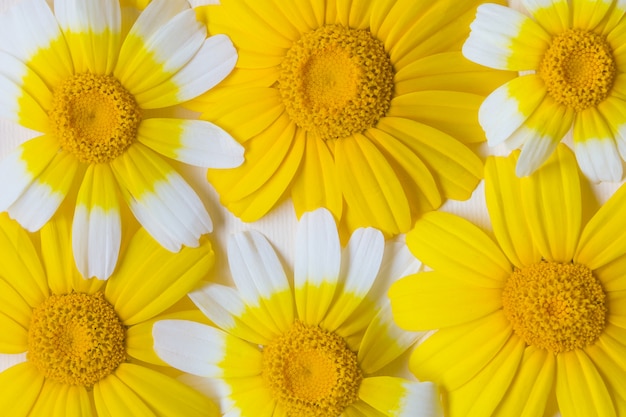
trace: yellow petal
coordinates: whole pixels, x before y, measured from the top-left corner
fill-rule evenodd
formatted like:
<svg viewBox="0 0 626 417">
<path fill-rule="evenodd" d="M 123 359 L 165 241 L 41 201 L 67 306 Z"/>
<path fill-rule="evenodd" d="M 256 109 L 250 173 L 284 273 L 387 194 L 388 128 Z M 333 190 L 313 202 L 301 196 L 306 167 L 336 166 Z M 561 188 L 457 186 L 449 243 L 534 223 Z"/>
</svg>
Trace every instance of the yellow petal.
<svg viewBox="0 0 626 417">
<path fill-rule="evenodd" d="M 6 416 L 28 416 L 29 412 L 37 400 L 44 383 L 44 376 L 29 362 L 23 362 L 0 372 L 0 392 L 3 392 L 0 396 L 0 409 Z"/>
</svg>

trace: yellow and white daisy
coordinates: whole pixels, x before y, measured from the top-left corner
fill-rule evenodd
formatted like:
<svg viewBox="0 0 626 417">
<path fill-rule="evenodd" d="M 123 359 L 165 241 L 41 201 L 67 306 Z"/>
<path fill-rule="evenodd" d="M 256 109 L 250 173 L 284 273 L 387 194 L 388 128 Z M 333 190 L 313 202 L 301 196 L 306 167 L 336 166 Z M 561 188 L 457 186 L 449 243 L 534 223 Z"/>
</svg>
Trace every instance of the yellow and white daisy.
<svg viewBox="0 0 626 417">
<path fill-rule="evenodd" d="M 531 17 L 501 5 L 487 4 L 479 6 L 475 20 L 471 25 L 471 33 L 463 47 L 463 54 L 472 61 L 492 68 L 521 71 L 525 74 L 508 82 L 491 93 L 480 107 L 479 119 L 491 147 L 503 143 L 512 149 L 523 145 L 516 171 L 519 176 L 529 175 L 545 162 L 568 131 L 573 128 L 573 145 L 580 168 L 592 181 L 619 181 L 622 177 L 622 160 L 626 158 L 626 57 L 626 3 L 616 0 L 521 0 Z"/>
<path fill-rule="evenodd" d="M 215 260 L 211 246 L 206 240 L 197 248 L 184 248 L 178 253 L 169 252 L 152 239 L 144 229 L 139 230 L 127 244 L 118 269 L 108 281 L 83 279 L 74 265 L 71 244 L 69 216 L 57 216 L 43 227 L 34 239 L 4 212 L 0 217 L 0 329 L 0 357 L 18 358 L 18 363 L 0 372 L 0 415 L 9 417 L 148 416 L 219 416 L 218 407 L 205 396 L 161 371 L 166 364 L 157 357 L 152 348 L 151 328 L 155 320 L 166 317 L 188 318 L 197 316 L 191 312 L 166 312 L 203 278 Z"/>
<path fill-rule="evenodd" d="M 127 21 L 117 0 L 90 1 L 74 0 L 56 0 L 52 11 L 45 0 L 24 0 L 0 17 L 0 114 L 40 133 L 38 137 L 24 143 L 0 162 L 0 182 L 4 185 L 0 197 L 0 211 L 6 211 L 29 231 L 38 230 L 48 221 L 69 193 L 75 201 L 73 232 L 73 251 L 78 268 L 85 277 L 107 278 L 115 268 L 121 240 L 120 199 L 125 201 L 137 219 L 158 242 L 169 250 L 178 252 L 182 245 L 197 246 L 200 235 L 212 231 L 212 222 L 200 199 L 166 158 L 197 166 L 219 168 L 238 166 L 243 160 L 243 148 L 220 128 L 206 121 L 158 117 L 153 110 L 178 104 L 205 92 L 223 79 L 233 69 L 237 56 L 229 39 L 223 35 L 207 37 L 206 26 L 198 21 L 194 11 L 185 0 L 154 0 L 133 23 Z"/>
<path fill-rule="evenodd" d="M 224 205 L 244 221 L 255 221 L 290 196 L 298 216 L 320 207 L 328 208 L 339 222 L 342 234 L 360 227 L 376 227 L 388 236 L 408 231 L 417 215 L 440 206 L 445 199 L 467 200 L 483 175 L 482 161 L 466 146 L 484 140 L 484 133 L 477 122 L 478 107 L 489 92 L 512 77 L 509 73 L 494 71 L 467 61 L 461 54 L 461 46 L 469 32 L 469 24 L 481 0 L 319 0 L 298 2 L 277 0 L 248 1 L 222 0 L 220 5 L 205 8 L 210 32 L 230 35 L 239 53 L 239 60 L 233 72 L 221 85 L 189 104 L 192 109 L 204 112 L 203 118 L 216 122 L 230 132 L 246 148 L 246 160 L 239 168 L 217 171 L 209 169 L 208 177 L 217 190 Z"/>
<path fill-rule="evenodd" d="M 489 158 L 486 165 L 485 193 L 496 242 L 483 231 L 462 218 L 441 212 L 424 215 L 407 236 L 407 243 L 413 254 L 434 270 L 409 276 L 393 284 L 389 293 L 395 320 L 403 328 L 414 330 L 440 329 L 414 350 L 409 367 L 418 378 L 442 384 L 448 399 L 449 416 L 532 417 L 554 416 L 557 404 L 563 417 L 614 417 L 626 415 L 626 302 L 626 218 L 623 214 L 626 204 L 626 187 L 622 187 L 592 217 L 583 210 L 581 185 L 574 155 L 565 145 L 560 145 L 546 164 L 529 177 L 519 178 L 515 174 L 518 152 L 507 158 Z"/>
<path fill-rule="evenodd" d="M 439 397 L 435 385 L 385 375 L 381 369 L 406 351 L 421 334 L 402 331 L 393 324 L 388 304 L 375 298 L 377 294 L 384 295 L 390 279 L 416 271 L 419 265 L 403 245 L 385 247 L 382 233 L 372 228 L 356 230 L 342 254 L 334 218 L 326 209 L 320 209 L 302 216 L 297 233 L 293 290 L 274 250 L 260 233 L 252 231 L 233 236 L 228 247 L 229 264 L 236 288 L 215 284 L 208 284 L 190 294 L 191 299 L 218 328 L 190 321 L 164 320 L 156 322 L 153 328 L 155 350 L 160 357 L 174 367 L 205 379 L 218 378 L 223 385 L 222 411 L 225 416 L 289 416 L 293 417 L 380 416 L 441 416 Z"/>
</svg>

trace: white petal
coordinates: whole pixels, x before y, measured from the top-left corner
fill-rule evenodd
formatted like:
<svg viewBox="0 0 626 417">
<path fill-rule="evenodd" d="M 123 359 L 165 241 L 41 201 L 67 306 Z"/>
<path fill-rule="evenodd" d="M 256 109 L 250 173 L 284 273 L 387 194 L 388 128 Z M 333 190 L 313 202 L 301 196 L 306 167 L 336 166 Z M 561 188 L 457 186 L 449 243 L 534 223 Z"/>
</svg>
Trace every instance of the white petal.
<svg viewBox="0 0 626 417">
<path fill-rule="evenodd" d="M 478 6 L 475 20 L 470 25 L 471 30 L 470 35 L 462 47 L 463 56 L 479 64 L 498 69 L 508 69 L 527 70 L 534 69 L 533 64 L 538 58 L 539 50 L 548 45 L 549 36 L 526 16 L 516 10 L 500 5 L 487 3 Z M 513 62 L 511 59 L 514 53 L 512 46 L 519 36 L 523 25 L 532 25 L 537 26 L 533 33 L 540 38 L 530 40 L 519 39 L 534 47 L 527 51 L 529 56 L 524 59 L 525 68 L 512 68 L 512 66 L 519 66 L 520 62 Z M 542 48 L 536 48 L 538 41 Z"/>
<path fill-rule="evenodd" d="M 274 250 L 262 234 L 255 231 L 248 231 L 232 235 L 228 242 L 228 259 L 234 282 L 246 303 L 252 306 L 258 306 L 261 298 L 269 299 L 274 293 L 290 289 L 288 281 L 281 264 Z"/>
<path fill-rule="evenodd" d="M 192 8 L 208 5 L 213 5 L 220 4 L 219 0 L 188 0 Z"/>
<path fill-rule="evenodd" d="M 99 207 L 88 208 L 80 204 L 75 210 L 72 228 L 72 244 L 74 256 L 79 272 L 86 278 L 108 279 L 114 270 L 118 259 L 121 241 L 121 222 L 119 212 L 113 210 L 105 211 Z"/>
<path fill-rule="evenodd" d="M 214 323 L 221 328 L 227 330 L 234 328 L 236 322 L 233 316 L 240 316 L 245 310 L 246 306 L 244 301 L 237 290 L 231 287 L 213 283 L 208 283 L 188 294 L 189 297 L 200 310 Z"/>
<path fill-rule="evenodd" d="M 155 94 L 163 89 L 159 86 L 136 95 L 136 99 L 145 108 L 159 108 L 174 105 L 195 98 L 212 88 L 224 79 L 233 69 L 237 60 L 237 52 L 229 38 L 224 35 L 220 34 L 207 38 L 200 49 L 190 62 L 168 80 L 178 86 L 178 89 L 167 94 Z"/>
<path fill-rule="evenodd" d="M 55 17 L 45 0 L 23 0 L 7 10 L 4 14 L 0 15 L 0 39 L 2 39 L 1 49 L 23 62 L 29 62 L 34 55 L 44 49 L 48 48 L 53 41 L 60 40 L 46 55 L 40 63 L 45 63 L 46 68 L 34 68 L 37 73 L 51 85 L 56 85 L 57 81 L 72 73 L 72 64 L 70 55 Z"/>
<path fill-rule="evenodd" d="M 540 167 L 547 160 L 557 147 L 559 141 L 554 139 L 549 136 L 542 136 L 535 131 L 522 126 L 514 135 L 519 135 L 527 138 L 522 148 L 516 167 L 516 176 L 521 177 L 530 175 Z"/>
<path fill-rule="evenodd" d="M 122 21 L 120 5 L 117 0 L 107 0 L 95 2 L 80 0 L 55 0 L 55 14 L 64 33 L 69 46 L 71 50 L 76 72 L 89 72 L 99 74 L 109 74 L 113 71 L 119 53 Z"/>
<path fill-rule="evenodd" d="M 341 257 L 341 249 L 336 224 L 332 215 L 327 209 L 320 209 L 305 213 L 300 220 L 298 227 L 295 250 L 294 280 L 296 288 L 308 283 L 312 285 L 318 285 L 324 282 L 336 282 L 339 276 Z"/>
<path fill-rule="evenodd" d="M 162 119 L 145 119 L 141 124 L 138 133 L 138 140 L 158 152 L 168 157 L 191 165 L 209 168 L 234 168 L 242 164 L 244 160 L 244 148 L 221 128 L 209 122 L 200 120 Z M 175 138 L 179 138 L 178 144 Z"/>
<path fill-rule="evenodd" d="M 443 411 L 438 390 L 435 384 L 428 382 L 419 382 L 406 380 L 399 378 L 382 376 L 378 377 L 368 377 L 363 380 L 359 393 L 359 397 L 365 402 L 386 415 L 397 417 L 443 417 Z"/>
<path fill-rule="evenodd" d="M 49 185 L 43 184 L 36 180 L 29 185 L 15 202 L 9 207 L 8 212 L 11 218 L 15 219 L 26 229 L 32 232 L 36 231 L 43 227 L 54 214 L 64 199 L 66 195 L 56 191 Z"/>
<path fill-rule="evenodd" d="M 140 15 L 128 34 L 147 39 L 151 37 L 176 15 L 189 8 L 189 5 L 186 0 L 155 0 L 150 2 Z"/>
<path fill-rule="evenodd" d="M 152 334 L 154 341 L 154 350 L 159 357 L 170 365 L 178 369 L 191 374 L 206 377 L 215 377 L 223 374 L 219 365 L 225 356 L 226 334 L 219 330 L 203 324 L 185 320 L 159 320 L 153 326 Z"/>
<path fill-rule="evenodd" d="M 622 162 L 615 141 L 610 138 L 591 138 L 584 141 L 574 141 L 574 148 L 577 160 L 581 170 L 590 180 L 595 182 L 606 181 L 619 182 L 622 178 L 623 171 Z"/>
</svg>

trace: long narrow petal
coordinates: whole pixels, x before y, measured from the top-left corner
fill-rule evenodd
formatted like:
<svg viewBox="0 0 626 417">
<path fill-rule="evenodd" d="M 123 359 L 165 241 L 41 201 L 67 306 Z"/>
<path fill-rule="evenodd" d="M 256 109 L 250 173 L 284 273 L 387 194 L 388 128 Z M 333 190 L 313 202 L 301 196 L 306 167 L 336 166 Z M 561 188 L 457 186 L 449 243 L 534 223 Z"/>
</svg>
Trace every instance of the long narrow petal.
<svg viewBox="0 0 626 417">
<path fill-rule="evenodd" d="M 244 148 L 221 128 L 207 121 L 195 120 L 153 118 L 142 121 L 137 134 L 138 141 L 165 156 L 188 164 L 208 168 L 231 168 L 238 167 L 244 160 Z"/>
<path fill-rule="evenodd" d="M 367 374 L 373 374 L 399 357 L 405 352 L 420 338 L 425 334 L 421 332 L 411 332 L 399 328 L 392 315 L 391 308 L 388 302 L 381 307 L 376 315 L 369 323 L 361 341 L 358 352 L 358 359 L 361 369 Z"/>
<path fill-rule="evenodd" d="M 90 417 L 95 415 L 86 387 L 80 386 L 75 386 L 58 383 L 50 379 L 46 379 L 36 402 L 28 415 L 30 417 Z"/>
<path fill-rule="evenodd" d="M 528 178 L 524 178 L 521 182 L 522 202 L 524 211 L 534 243 L 544 259 L 552 261 L 569 262 L 573 257 L 581 228 L 581 187 L 575 160 L 571 151 L 564 145 L 560 145 L 554 155 L 547 161 L 545 165 Z"/>
<path fill-rule="evenodd" d="M 602 115 L 594 108 L 590 108 L 577 114 L 574 125 L 573 135 L 574 137 L 574 148 L 579 165 L 584 174 L 592 181 L 596 182 L 605 181 L 611 181 L 616 182 L 621 180 L 623 172 L 621 159 L 612 133 Z"/>
<path fill-rule="evenodd" d="M 433 212 L 426 214 L 416 222 L 414 229 L 407 234 L 407 244 L 412 252 L 418 259 L 438 272 L 451 277 L 455 277 L 470 284 L 487 288 L 502 288 L 512 269 L 511 265 L 499 248 L 487 235 L 476 226 L 466 220 L 448 213 L 440 212 Z"/>
<path fill-rule="evenodd" d="M 556 357 L 552 352 L 532 347 L 526 347 L 518 371 L 495 413 L 493 417 L 508 417 L 514 415 L 522 417 L 531 417 L 543 414 L 549 397 L 552 392 L 556 375 Z"/>
<path fill-rule="evenodd" d="M 0 372 L 0 389 L 2 393 L 0 396 L 0 409 L 8 416 L 27 416 L 37 399 L 44 383 L 44 377 L 35 367 L 31 362 L 23 362 Z"/>
<path fill-rule="evenodd" d="M 286 330 L 277 327 L 264 306 L 251 307 L 246 304 L 238 290 L 229 286 L 212 283 L 208 283 L 189 293 L 189 297 L 204 314 L 216 325 L 230 334 L 247 341 L 259 345 L 267 345 Z M 275 299 L 282 302 L 293 297 L 291 289 L 274 295 Z"/>
<path fill-rule="evenodd" d="M 417 382 L 393 377 L 381 376 L 364 378 L 359 389 L 359 398 L 386 415 L 394 417 L 443 417 L 443 409 L 436 385 L 430 382 Z"/>
<path fill-rule="evenodd" d="M 331 214 L 326 209 L 319 209 L 312 212 L 305 213 L 300 220 L 297 232 L 295 251 L 294 276 L 295 300 L 299 318 L 307 324 L 314 325 L 319 324 L 326 314 L 332 302 L 339 277 L 341 256 L 339 239 L 335 222 Z"/>
<path fill-rule="evenodd" d="M 106 298 L 113 306 L 125 325 L 131 325 L 151 318 L 170 307 L 196 286 L 213 265 L 214 257 L 210 242 L 204 239 L 198 248 L 184 248 L 178 253 L 172 253 L 161 247 L 151 238 L 145 230 L 140 229 L 134 236 L 125 252 L 118 269 L 107 284 L 105 292 Z"/>
<path fill-rule="evenodd" d="M 119 52 L 121 35 L 121 13 L 119 1 L 110 0 L 95 2 L 87 2 L 80 0 L 55 0 L 54 8 L 55 14 L 70 50 L 74 64 L 74 69 L 76 73 L 90 72 L 96 74 L 112 74 Z"/>
<path fill-rule="evenodd" d="M 626 388 L 621 377 L 626 370 L 626 363 L 623 361 L 626 354 L 626 347 L 604 333 L 599 338 L 594 345 L 586 347 L 585 351 L 593 363 L 612 394 L 617 415 L 620 416 L 626 411 Z"/>
<path fill-rule="evenodd" d="M 571 16 L 569 4 L 568 0 L 521 0 L 521 2 L 526 9 L 533 17 L 546 31 L 552 35 L 558 34 L 571 27 L 570 16 Z"/>
<path fill-rule="evenodd" d="M 539 25 L 519 11 L 498 4 L 483 4 L 478 7 L 476 19 L 470 26 L 471 32 L 469 37 L 463 46 L 463 53 L 468 59 L 483 65 L 498 69 L 521 70 L 527 70 L 536 69 L 550 43 L 550 37 Z"/>
<path fill-rule="evenodd" d="M 533 74 L 516 78 L 498 88 L 485 99 L 480 108 L 478 114 L 480 124 L 485 131 L 489 146 L 495 146 L 501 144 L 513 134 L 532 114 L 538 107 L 546 93 L 546 89 L 539 77 Z"/>
<path fill-rule="evenodd" d="M 520 180 L 515 174 L 515 167 L 519 153 L 515 152 L 507 158 L 497 157 L 488 158 L 485 167 L 485 197 L 494 233 L 500 247 L 512 264 L 519 268 L 540 261 L 541 255 L 533 243 L 530 230 L 524 214 Z"/>
<path fill-rule="evenodd" d="M 220 415 L 218 407 L 208 398 L 173 378 L 151 369 L 139 365 L 128 363 L 123 363 L 116 369 L 115 374 L 119 379 L 131 389 L 152 409 L 158 411 L 159 416 L 168 417 L 184 416 L 211 417 L 216 417 Z"/>
<path fill-rule="evenodd" d="M 437 271 L 428 271 L 403 278 L 392 285 L 389 293 L 396 322 L 403 328 L 414 330 L 426 330 L 447 327 L 469 322 L 469 321 L 487 316 L 502 307 L 500 288 L 486 288 L 471 284 L 463 279 L 459 279 L 449 274 L 444 274 Z"/>
<path fill-rule="evenodd" d="M 260 307 L 256 312 L 256 317 L 268 324 L 275 334 L 279 334 L 288 330 L 294 319 L 294 309 L 291 288 L 280 262 L 274 250 L 262 234 L 254 231 L 235 234 L 228 242 L 228 258 L 233 280 L 248 308 Z"/>
<path fill-rule="evenodd" d="M 408 201 L 399 179 L 382 153 L 362 134 L 355 134 L 351 137 L 344 138 L 335 144 L 335 154 L 338 179 L 347 204 L 365 223 L 360 226 L 374 226 L 388 235 L 394 235 L 408 231 L 411 226 L 411 216 Z"/>
<path fill-rule="evenodd" d="M 319 207 L 324 207 L 331 211 L 336 218 L 341 218 L 342 211 L 344 202 L 335 166 L 333 155 L 326 142 L 313 135 L 309 135 L 299 129 L 294 141 L 305 141 L 305 149 L 299 173 L 294 179 L 292 190 L 292 196 L 297 216 L 301 215 L 305 212 L 314 210 Z"/>
<path fill-rule="evenodd" d="M 116 267 L 121 243 L 121 226 L 120 209 L 117 194 L 118 193 L 114 177 L 108 164 L 92 164 L 87 169 L 77 196 L 77 202 L 72 225 L 72 245 L 75 262 L 81 274 L 86 278 L 108 279 Z"/>
<path fill-rule="evenodd" d="M 7 211 L 11 205 L 15 203 L 50 164 L 57 154 L 59 146 L 55 139 L 50 136 L 41 136 L 25 142 L 0 161 L 0 181 L 3 185 L 3 191 L 0 195 L 0 211 Z"/>
<path fill-rule="evenodd" d="M 4 51 L 0 51 L 0 60 L 4 63 L 0 67 L 0 109 L 0 116 L 14 121 L 28 128 L 41 132 L 45 132 L 49 130 L 48 116 L 46 112 L 52 101 L 52 93 L 40 76 L 22 62 Z"/>
<path fill-rule="evenodd" d="M 495 356 L 499 355 L 503 348 L 511 338 L 512 330 L 510 324 L 500 311 L 486 317 L 455 327 L 440 330 L 416 347 L 410 359 L 410 369 L 419 380 L 427 380 L 442 384 L 447 390 L 454 390 L 462 386 L 476 376 Z M 513 339 L 520 340 L 513 335 Z"/>
<path fill-rule="evenodd" d="M 189 321 L 179 320 L 162 320 L 155 323 L 153 327 L 153 336 L 155 343 L 155 350 L 161 359 L 176 368 L 195 375 L 207 377 L 240 377 L 260 375 L 261 371 L 262 356 L 260 351 L 252 345 L 213 327 Z"/>
<path fill-rule="evenodd" d="M 560 409 L 564 415 L 575 417 L 616 417 L 613 401 L 604 381 L 593 363 L 583 351 L 576 350 L 568 352 L 562 352 L 557 357 L 556 394 Z"/>
<path fill-rule="evenodd" d="M 73 73 L 72 58 L 62 33 L 55 17 L 45 0 L 26 0 L 16 4 L 0 17 L 0 39 L 11 40 L 3 42 L 2 49 L 30 67 L 37 75 L 43 79 L 47 86 L 51 89 L 58 85 L 60 81 Z"/>
<path fill-rule="evenodd" d="M 137 143 L 132 146 L 122 155 L 112 162 L 111 166 L 122 191 L 122 195 L 139 221 L 158 242 L 169 250 L 175 252 L 183 245 L 197 247 L 200 236 L 212 230 L 212 222 L 206 210 L 198 196 L 182 177 L 160 157 L 141 144 Z"/>
<path fill-rule="evenodd" d="M 73 183 L 78 166 L 78 161 L 71 155 L 65 152 L 61 152 L 56 154 L 49 164 L 23 192 L 20 196 L 8 209 L 9 215 L 14 218 L 29 231 L 39 230 L 56 212 L 68 193 Z"/>
<path fill-rule="evenodd" d="M 114 373 L 96 383 L 93 388 L 93 393 L 94 403 L 98 416 L 121 416 L 126 415 L 152 417 L 156 417 L 155 411 L 154 413 L 137 394 L 125 384 Z"/>
<path fill-rule="evenodd" d="M 135 97 L 139 105 L 143 108 L 149 108 L 140 94 L 158 85 L 167 80 L 189 62 L 201 47 L 206 37 L 206 28 L 197 20 L 194 12 L 187 3 L 179 0 L 173 1 L 165 1 L 161 0 L 153 2 L 142 12 L 125 39 L 120 51 L 119 60 L 114 72 L 115 76 Z M 162 12 L 164 16 L 156 16 Z M 166 15 L 169 19 L 163 20 Z"/>
<path fill-rule="evenodd" d="M 144 108 L 158 108 L 175 105 L 194 98 L 211 89 L 229 75 L 234 67 L 238 57 L 237 52 L 229 38 L 224 35 L 214 35 L 204 41 L 197 52 L 189 62 L 164 82 L 136 95 L 137 102 Z"/>
<path fill-rule="evenodd" d="M 477 415 L 482 414 L 491 416 L 510 387 L 518 371 L 526 345 L 520 338 L 511 337 L 493 359 L 478 372 L 471 381 L 449 394 L 449 411 L 451 415 Z"/>
<path fill-rule="evenodd" d="M 380 231 L 372 228 L 363 228 L 355 230 L 341 256 L 340 280 L 343 285 L 342 290 L 328 312 L 323 322 L 324 328 L 333 331 L 339 327 L 348 318 L 364 299 L 370 290 L 378 274 L 384 251 L 384 237 Z"/>
<path fill-rule="evenodd" d="M 0 262 L 0 276 L 22 296 L 29 306 L 34 307 L 38 305 L 46 299 L 49 293 L 46 277 L 37 252 L 35 246 L 26 232 L 19 224 L 9 218 L 3 213 L 0 217 L 0 252 L 3 258 L 11 261 Z"/>
</svg>

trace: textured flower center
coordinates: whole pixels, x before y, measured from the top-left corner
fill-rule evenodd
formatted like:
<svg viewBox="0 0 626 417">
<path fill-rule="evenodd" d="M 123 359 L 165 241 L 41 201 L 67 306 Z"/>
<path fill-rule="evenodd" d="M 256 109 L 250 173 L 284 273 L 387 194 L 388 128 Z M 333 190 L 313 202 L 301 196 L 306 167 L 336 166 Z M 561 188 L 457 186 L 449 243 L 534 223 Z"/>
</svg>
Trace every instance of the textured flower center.
<svg viewBox="0 0 626 417">
<path fill-rule="evenodd" d="M 44 376 L 63 384 L 91 387 L 100 380 L 112 373 L 126 358 L 125 337 L 125 328 L 112 306 L 106 301 L 102 292 L 98 292 L 92 295 L 77 293 L 50 296 L 46 301 L 33 310 L 28 337 L 28 350 L 27 357 L 39 370 Z"/>
<path fill-rule="evenodd" d="M 322 139 L 333 139 L 345 137 L 372 127 L 389 109 L 393 88 L 394 70 L 382 43 L 368 31 L 349 28 L 339 25 L 326 25 L 304 35 L 292 45 L 281 65 L 281 71 L 278 82 L 280 93 L 288 114 L 296 125 L 308 131 L 317 133 Z"/>
<path fill-rule="evenodd" d="M 583 348 L 594 343 L 605 328 L 607 310 L 604 291 L 600 283 L 589 268 L 581 264 L 548 262 L 544 261 L 514 271 L 506 282 L 502 297 L 504 312 L 515 332 L 528 344 L 556 353 Z"/>
<path fill-rule="evenodd" d="M 119 156 L 134 142 L 141 119 L 141 111 L 134 98 L 121 84 L 118 80 L 111 76 L 84 73 L 70 76 L 54 91 L 52 109 L 49 114 L 53 130 L 57 136 L 63 149 L 72 153 L 81 161 L 87 163 L 97 163 L 110 162 Z"/>
<path fill-rule="evenodd" d="M 538 73 L 545 83 L 549 94 L 558 103 L 578 111 L 596 106 L 606 98 L 610 91 L 616 74 L 616 67 L 611 48 L 604 37 L 595 33 L 579 29 L 569 29 L 554 37 L 550 46 L 541 61 Z"/>
<path fill-rule="evenodd" d="M 344 339 L 337 335 L 314 326 L 306 325 L 297 320 L 290 330 L 265 347 L 263 353 L 263 377 L 270 387 L 280 405 L 286 410 L 288 417 L 335 417 L 341 414 L 345 408 L 358 400 L 358 392 L 362 377 L 356 354 L 349 349 Z"/>
</svg>

